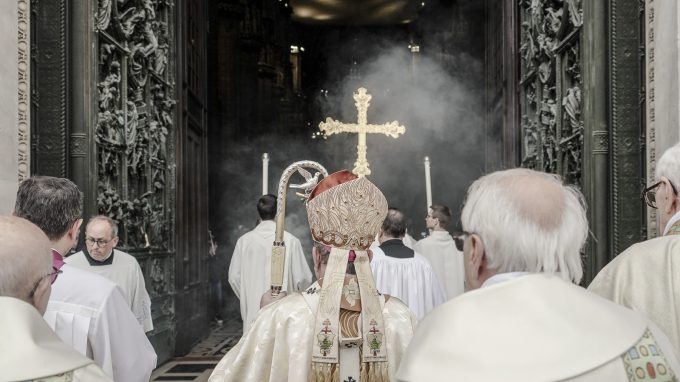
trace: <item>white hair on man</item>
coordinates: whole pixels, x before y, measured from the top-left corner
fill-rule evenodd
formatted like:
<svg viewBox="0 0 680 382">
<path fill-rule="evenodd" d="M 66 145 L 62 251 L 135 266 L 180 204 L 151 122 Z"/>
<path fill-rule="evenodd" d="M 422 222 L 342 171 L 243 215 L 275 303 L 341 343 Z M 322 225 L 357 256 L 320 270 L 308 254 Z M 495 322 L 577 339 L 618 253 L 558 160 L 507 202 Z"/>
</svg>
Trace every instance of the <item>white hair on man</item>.
<svg viewBox="0 0 680 382">
<path fill-rule="evenodd" d="M 656 164 L 655 174 L 657 179 L 664 177 L 668 178 L 673 185 L 678 189 L 680 186 L 680 142 L 666 150 Z"/>
<path fill-rule="evenodd" d="M 536 272 L 559 273 L 562 278 L 578 283 L 583 275 L 580 253 L 588 235 L 588 226 L 583 195 L 575 187 L 564 185 L 558 176 L 527 169 L 512 169 L 492 173 L 477 180 L 469 187 L 461 218 L 464 230 L 479 236 L 484 244 L 487 267 L 497 273 L 512 272 Z"/>
</svg>

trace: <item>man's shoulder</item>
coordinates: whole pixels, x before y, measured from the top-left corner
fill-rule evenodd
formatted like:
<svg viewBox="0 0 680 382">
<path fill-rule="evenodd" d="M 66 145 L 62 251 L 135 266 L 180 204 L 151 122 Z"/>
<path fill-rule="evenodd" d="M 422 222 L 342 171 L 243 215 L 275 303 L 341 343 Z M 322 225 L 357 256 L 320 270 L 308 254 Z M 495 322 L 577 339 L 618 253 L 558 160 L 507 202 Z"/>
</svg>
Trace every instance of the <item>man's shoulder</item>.
<svg viewBox="0 0 680 382">
<path fill-rule="evenodd" d="M 640 242 L 632 245 L 622 252 L 603 268 L 600 273 L 616 272 L 619 269 L 644 264 L 646 268 L 653 267 L 657 264 L 661 266 L 665 266 L 667 257 L 680 253 L 680 235 L 675 235 L 671 236 L 663 236 Z"/>
<path fill-rule="evenodd" d="M 585 371 L 599 366 L 626 351 L 643 334 L 648 322 L 643 316 L 554 276 L 537 274 L 524 276 L 465 293 L 435 308 L 419 325 L 420 336 L 428 341 L 437 342 L 444 338 L 454 346 L 470 345 L 481 338 L 490 339 L 481 346 L 472 345 L 473 353 L 483 355 L 486 363 L 496 360 L 513 360 L 520 364 L 529 359 L 540 365 L 549 365 L 560 359 L 570 359 L 574 366 L 573 370 Z M 541 380 L 564 380 L 553 374 L 550 378 L 542 375 Z M 583 348 L 584 343 L 598 344 L 595 348 Z M 543 368 L 547 376 L 557 371 Z M 460 364 L 461 371 L 470 365 Z M 522 380 L 516 377 L 507 380 Z M 544 352 L 547 347 L 552 352 Z"/>
<path fill-rule="evenodd" d="M 253 324 L 259 322 L 273 319 L 280 322 L 286 321 L 290 319 L 305 319 L 313 316 L 309 305 L 301 293 L 292 293 L 287 295 L 283 298 L 268 305 L 262 308 L 259 313 L 256 320 Z"/>
<path fill-rule="evenodd" d="M 386 295 L 385 298 L 386 299 L 385 304 L 385 309 L 391 314 L 410 313 L 411 311 L 409 307 L 399 298 L 391 295 Z"/>
<path fill-rule="evenodd" d="M 637 243 L 632 245 L 620 254 L 617 258 L 621 258 L 623 259 L 634 256 L 637 254 L 642 254 L 654 256 L 665 256 L 675 249 L 680 248 L 680 235 L 670 235 L 666 236 L 662 236 Z"/>
<path fill-rule="evenodd" d="M 416 251 L 414 254 L 413 261 L 415 263 L 420 267 L 421 267 L 426 270 L 432 270 L 432 266 L 429 260 L 424 256 L 420 253 Z"/>
<path fill-rule="evenodd" d="M 64 258 L 64 262 L 67 264 L 75 265 L 79 265 L 83 263 L 87 264 L 87 260 L 83 251 L 80 251 L 76 253 Z"/>
<path fill-rule="evenodd" d="M 293 234 L 288 231 L 284 231 L 284 236 L 286 241 L 300 242 L 300 240 Z"/>
<path fill-rule="evenodd" d="M 114 249 L 114 263 L 119 263 L 130 266 L 139 267 L 139 263 L 135 256 L 132 255 L 126 252 L 116 249 Z"/>
<path fill-rule="evenodd" d="M 107 299 L 116 289 L 118 285 L 106 278 L 93 272 L 79 268 L 69 264 L 66 264 L 61 268 L 62 272 L 53 286 L 53 296 L 58 298 L 61 294 L 60 291 L 67 290 L 70 295 L 79 295 L 77 294 L 87 295 L 98 299 L 102 298 Z"/>
</svg>

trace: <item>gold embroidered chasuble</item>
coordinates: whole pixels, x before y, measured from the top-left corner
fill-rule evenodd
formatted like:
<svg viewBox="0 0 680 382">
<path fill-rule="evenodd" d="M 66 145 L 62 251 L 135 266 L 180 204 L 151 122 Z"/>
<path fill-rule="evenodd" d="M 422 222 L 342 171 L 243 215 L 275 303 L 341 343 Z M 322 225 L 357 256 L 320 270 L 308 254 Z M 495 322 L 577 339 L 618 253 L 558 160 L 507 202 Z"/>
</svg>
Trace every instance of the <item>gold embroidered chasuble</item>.
<svg viewBox="0 0 680 382">
<path fill-rule="evenodd" d="M 396 380 L 401 382 L 440 381 L 495 381 L 510 382 L 555 381 L 583 382 L 674 381 L 680 367 L 669 340 L 655 325 L 642 315 L 613 303 L 553 275 L 537 273 L 521 276 L 468 292 L 441 305 L 421 321 L 396 375 Z"/>
<path fill-rule="evenodd" d="M 600 271 L 588 288 L 601 296 L 646 315 L 668 336 L 675 349 L 676 353 L 680 355 L 680 283 L 678 279 L 680 272 L 680 220 L 672 226 L 667 235 L 638 243 L 625 250 Z"/>
<path fill-rule="evenodd" d="M 237 381 L 242 382 L 286 381 L 295 382 L 307 382 L 310 373 L 312 346 L 316 336 L 314 329 L 315 316 L 302 294 L 294 293 L 262 309 L 250 329 L 241 339 L 238 344 L 225 355 L 211 375 L 209 382 Z M 394 375 L 404 352 L 410 341 L 416 324 L 414 316 L 405 304 L 395 298 L 391 298 L 385 302 L 383 310 L 388 357 L 388 369 L 390 377 Z M 343 325 L 343 330 L 352 330 L 352 319 L 356 325 L 357 316 L 343 309 L 340 320 L 350 321 L 349 325 Z M 317 282 L 302 293 L 318 293 L 321 288 Z M 343 382 L 338 379 L 330 379 L 329 382 Z M 338 374 L 331 370 L 330 375 L 334 377 Z M 375 382 L 370 378 L 363 382 Z"/>
</svg>

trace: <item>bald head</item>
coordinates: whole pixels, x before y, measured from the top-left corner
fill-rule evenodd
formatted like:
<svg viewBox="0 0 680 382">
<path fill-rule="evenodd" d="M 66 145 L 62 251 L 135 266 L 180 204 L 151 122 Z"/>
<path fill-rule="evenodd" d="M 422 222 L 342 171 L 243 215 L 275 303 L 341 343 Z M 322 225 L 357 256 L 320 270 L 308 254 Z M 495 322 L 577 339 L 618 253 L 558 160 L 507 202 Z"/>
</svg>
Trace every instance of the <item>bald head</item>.
<svg viewBox="0 0 680 382">
<path fill-rule="evenodd" d="M 496 273 L 507 272 L 548 272 L 559 273 L 563 278 L 578 282 L 582 276 L 582 269 L 580 251 L 585 243 L 588 230 L 583 197 L 577 189 L 563 184 L 560 178 L 554 175 L 526 169 L 513 169 L 491 173 L 477 180 L 469 189 L 461 217 L 464 230 L 477 235 L 483 244 L 484 253 L 489 268 Z"/>
<path fill-rule="evenodd" d="M 561 184 L 551 175 L 546 174 L 520 171 L 517 175 L 511 176 L 501 177 L 499 182 L 501 187 L 505 190 L 504 196 L 507 202 L 511 203 L 519 215 L 528 223 L 533 224 L 545 230 L 551 230 L 557 228 L 560 224 L 564 207 L 564 195 Z"/>
<path fill-rule="evenodd" d="M 381 229 L 384 236 L 391 238 L 404 238 L 406 231 L 406 222 L 404 214 L 400 210 L 396 208 L 389 208 L 387 215 L 383 223 Z"/>
<path fill-rule="evenodd" d="M 15 297 L 33 303 L 30 293 L 32 289 L 41 278 L 52 271 L 52 259 L 49 240 L 40 228 L 25 219 L 11 216 L 0 216 L 0 296 Z"/>
</svg>

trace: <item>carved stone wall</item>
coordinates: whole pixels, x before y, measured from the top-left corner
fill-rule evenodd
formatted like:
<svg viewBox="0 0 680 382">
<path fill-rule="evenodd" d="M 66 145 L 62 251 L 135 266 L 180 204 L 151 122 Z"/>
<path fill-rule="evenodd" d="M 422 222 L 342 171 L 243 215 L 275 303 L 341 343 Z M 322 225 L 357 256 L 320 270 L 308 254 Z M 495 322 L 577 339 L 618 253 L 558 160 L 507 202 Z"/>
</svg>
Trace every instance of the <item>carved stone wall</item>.
<svg viewBox="0 0 680 382">
<path fill-rule="evenodd" d="M 31 116 L 31 159 L 30 163 L 31 173 L 61 177 L 67 176 L 68 158 L 68 147 L 67 136 L 68 132 L 67 113 L 68 70 L 67 65 L 68 17 L 66 0 L 55 0 L 51 1 L 31 1 L 31 8 Z"/>
<path fill-rule="evenodd" d="M 580 1 L 522 0 L 519 4 L 519 22 L 521 26 L 519 52 L 521 61 L 520 68 L 520 106 L 522 143 L 521 152 L 521 166 L 562 175 L 568 182 L 582 187 L 582 164 L 584 125 L 582 115 L 582 105 L 581 48 L 580 39 L 583 15 Z"/>
<path fill-rule="evenodd" d="M 171 355 L 174 350 L 174 258 L 174 201 L 175 183 L 173 146 L 175 126 L 175 4 L 173 0 L 149 1 L 122 1 L 104 0 L 99 2 L 93 16 L 97 40 L 96 63 L 96 123 L 93 133 L 96 146 L 96 208 L 99 213 L 109 216 L 119 223 L 120 248 L 136 256 L 143 270 L 152 300 L 152 313 L 155 327 L 150 336 L 159 353 Z M 85 142 L 73 135 L 70 144 L 72 154 Z"/>
<path fill-rule="evenodd" d="M 644 49 L 643 27 L 644 3 L 637 0 L 610 0 L 610 79 L 611 193 L 612 207 L 610 220 L 612 236 L 612 258 L 620 253 L 631 245 L 644 239 L 646 235 L 644 204 L 641 197 L 641 191 L 644 185 L 643 165 L 644 151 L 643 133 L 644 97 L 644 86 L 642 81 Z"/>
<path fill-rule="evenodd" d="M 646 58 L 645 65 L 646 107 L 646 181 L 650 186 L 655 180 L 655 176 L 654 172 L 656 167 L 657 154 L 656 141 L 656 88 L 655 74 L 656 58 L 656 29 L 657 9 L 653 0 L 645 0 L 645 54 Z M 658 236 L 659 232 L 657 213 L 655 209 L 647 208 L 647 237 L 650 238 Z"/>
<path fill-rule="evenodd" d="M 649 186 L 655 182 L 656 163 L 664 151 L 680 141 L 680 110 L 677 106 L 680 102 L 680 45 L 677 38 L 680 31 L 680 19 L 677 14 L 679 10 L 677 1 L 671 0 L 645 0 L 645 39 L 646 65 L 645 72 L 646 92 L 646 181 Z M 647 236 L 651 238 L 657 236 L 664 227 L 659 227 L 656 210 L 647 208 Z"/>
<path fill-rule="evenodd" d="M 516 6 L 519 17 L 515 24 L 519 28 L 517 56 L 512 57 L 519 62 L 519 93 L 521 166 L 558 174 L 582 190 L 588 204 L 588 214 L 591 234 L 584 255 L 587 282 L 611 259 L 631 244 L 643 239 L 646 226 L 640 192 L 643 181 L 644 151 L 644 90 L 642 85 L 644 52 L 644 3 L 636 0 L 609 0 L 605 2 L 585 2 L 581 0 L 520 0 Z M 505 146 L 515 144 L 503 141 Z"/>
<path fill-rule="evenodd" d="M 4 32 L 0 37 L 0 48 L 4 53 L 0 60 L 0 71 L 3 85 L 0 89 L 0 118 L 3 122 L 0 126 L 0 149 L 3 154 L 3 159 L 0 163 L 0 213 L 5 214 L 13 210 L 18 181 L 27 175 L 28 146 L 28 78 L 29 72 L 27 56 L 28 45 L 28 1 L 13 1 L 0 2 L 0 23 L 3 27 Z"/>
</svg>

